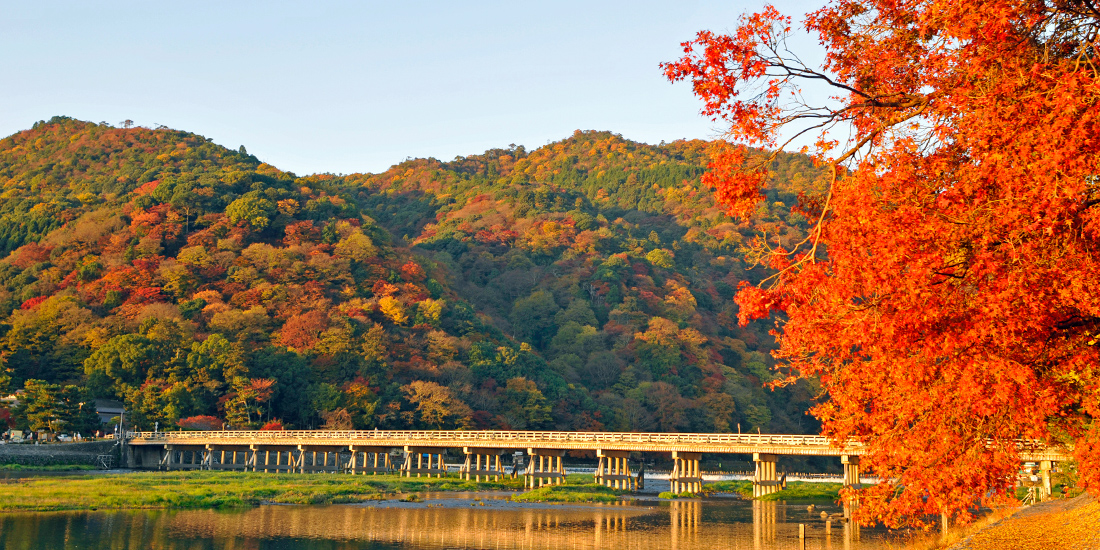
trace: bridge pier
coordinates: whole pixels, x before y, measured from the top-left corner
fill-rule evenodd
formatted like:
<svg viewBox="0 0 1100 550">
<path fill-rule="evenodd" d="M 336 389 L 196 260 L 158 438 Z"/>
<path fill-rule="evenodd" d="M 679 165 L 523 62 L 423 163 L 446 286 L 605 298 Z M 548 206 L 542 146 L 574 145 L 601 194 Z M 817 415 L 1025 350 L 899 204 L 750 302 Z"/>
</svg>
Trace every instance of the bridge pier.
<svg viewBox="0 0 1100 550">
<path fill-rule="evenodd" d="M 525 486 L 529 488 L 535 488 L 536 479 L 538 487 L 542 487 L 545 483 L 552 485 L 560 485 L 564 483 L 565 473 L 562 460 L 566 450 L 556 449 L 528 448 L 527 451 L 530 459 L 525 476 L 526 480 Z"/>
<path fill-rule="evenodd" d="M 631 474 L 629 466 L 629 451 L 624 451 L 597 449 L 598 467 L 594 476 L 594 482 L 619 490 L 637 490 L 637 482 Z"/>
<path fill-rule="evenodd" d="M 135 446 L 127 445 L 122 458 L 126 467 L 136 469 L 157 469 L 161 467 L 165 451 L 164 447 L 148 446 Z"/>
<path fill-rule="evenodd" d="M 352 474 L 363 474 L 370 473 L 373 475 L 380 473 L 388 473 L 392 471 L 392 465 L 389 453 L 391 448 L 387 447 L 351 445 L 348 448 L 351 454 L 347 469 Z"/>
<path fill-rule="evenodd" d="M 304 454 L 299 450 L 298 446 L 286 445 L 264 445 L 251 445 L 258 455 L 261 449 L 263 453 L 263 466 L 262 470 L 265 472 L 284 473 L 294 473 L 303 471 L 301 469 L 304 464 Z M 256 462 L 261 462 L 257 457 Z"/>
<path fill-rule="evenodd" d="M 209 469 L 236 470 L 243 470 L 247 471 L 252 465 L 254 461 L 251 447 L 246 445 L 223 445 L 207 444 L 206 451 L 210 456 L 208 463 Z M 237 460 L 237 455 L 239 452 L 244 454 L 242 462 Z M 216 463 L 212 458 L 217 457 Z M 227 453 L 229 453 L 228 458 L 227 462 Z"/>
<path fill-rule="evenodd" d="M 841 455 L 841 460 L 843 468 L 844 478 L 843 482 L 845 487 L 861 488 L 859 464 L 860 460 L 859 456 L 847 455 Z M 844 517 L 850 519 L 853 511 L 859 506 L 858 499 L 850 499 L 845 501 L 844 506 Z"/>
<path fill-rule="evenodd" d="M 177 445 L 169 444 L 165 446 L 165 455 L 161 463 L 165 470 L 180 469 L 202 469 L 208 465 L 209 457 L 209 453 L 204 445 Z"/>
<path fill-rule="evenodd" d="M 343 465 L 340 462 L 340 452 L 346 448 L 345 446 L 323 445 L 297 445 L 300 452 L 300 460 L 299 469 L 301 473 L 311 472 L 314 473 L 319 472 L 334 473 L 343 469 Z M 306 463 L 306 456 L 310 457 L 308 466 Z"/>
<path fill-rule="evenodd" d="M 859 462 L 860 464 L 860 459 L 858 456 L 848 455 L 840 455 L 844 473 L 844 486 L 853 486 L 857 489 L 861 487 Z"/>
<path fill-rule="evenodd" d="M 1044 501 L 1050 498 L 1052 491 L 1051 473 L 1053 469 L 1053 461 L 1049 460 L 1041 460 L 1039 463 L 1042 486 L 1040 500 Z"/>
<path fill-rule="evenodd" d="M 460 477 L 466 480 L 471 480 L 471 476 L 476 481 L 480 482 L 483 475 L 486 480 L 498 481 L 505 475 L 501 463 L 500 456 L 507 451 L 499 448 L 462 447 L 465 455 L 465 461 L 460 470 Z"/>
<path fill-rule="evenodd" d="M 443 447 L 421 447 L 405 446 L 404 449 L 406 453 L 405 459 L 400 471 L 404 477 L 411 477 L 414 472 L 418 478 L 424 473 L 430 478 L 433 474 L 437 477 L 441 477 L 447 473 L 446 467 L 443 462 L 443 456 L 447 452 L 447 448 Z M 413 457 L 416 456 L 416 467 L 413 466 Z M 427 456 L 427 467 L 425 467 L 423 459 Z"/>
<path fill-rule="evenodd" d="M 753 460 L 755 464 L 755 472 L 753 480 L 753 497 L 755 498 L 778 492 L 781 488 L 782 483 L 778 478 L 776 465 L 777 463 L 777 456 L 773 454 L 753 453 Z"/>
<path fill-rule="evenodd" d="M 676 494 L 686 492 L 697 493 L 702 491 L 702 478 L 700 470 L 700 462 L 702 453 L 694 452 L 672 451 L 672 456 L 674 464 L 672 473 L 670 475 L 671 491 Z"/>
</svg>

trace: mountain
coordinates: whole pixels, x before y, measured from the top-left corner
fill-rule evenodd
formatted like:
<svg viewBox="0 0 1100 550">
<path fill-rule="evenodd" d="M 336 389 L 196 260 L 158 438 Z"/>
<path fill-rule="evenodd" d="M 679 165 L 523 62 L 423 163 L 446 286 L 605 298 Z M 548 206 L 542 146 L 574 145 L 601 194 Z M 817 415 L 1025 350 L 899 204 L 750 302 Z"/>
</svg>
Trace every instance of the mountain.
<svg viewBox="0 0 1100 550">
<path fill-rule="evenodd" d="M 138 427 L 190 425 L 201 419 L 247 428 L 275 421 L 294 427 L 469 428 L 603 430 L 816 432 L 818 425 L 805 414 L 819 390 L 806 381 L 772 391 L 761 386 L 775 378 L 767 325 L 738 326 L 732 296 L 741 281 L 756 282 L 771 274 L 744 259 L 745 242 L 762 236 L 788 244 L 805 236 L 806 219 L 791 209 L 799 195 L 818 188 L 820 173 L 805 156 L 781 154 L 770 164 L 774 183 L 751 221 L 728 218 L 700 182 L 711 143 L 698 140 L 646 145 L 606 132 L 582 132 L 529 152 L 520 145 L 445 161 L 412 159 L 379 174 L 295 176 L 195 134 L 170 129 L 121 128 L 57 117 L 0 141 L 0 352 L 15 389 L 28 382 L 79 386 L 85 396 L 122 398 Z"/>
</svg>

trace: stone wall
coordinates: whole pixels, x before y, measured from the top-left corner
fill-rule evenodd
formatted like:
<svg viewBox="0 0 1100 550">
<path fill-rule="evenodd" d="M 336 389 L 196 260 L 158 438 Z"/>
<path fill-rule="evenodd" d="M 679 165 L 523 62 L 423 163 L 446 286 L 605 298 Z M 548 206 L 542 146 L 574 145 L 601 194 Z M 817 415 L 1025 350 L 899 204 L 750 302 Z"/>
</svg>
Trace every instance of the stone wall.
<svg viewBox="0 0 1100 550">
<path fill-rule="evenodd" d="M 97 465 L 97 456 L 104 454 L 110 454 L 114 457 L 113 464 L 119 464 L 119 455 L 115 442 L 110 440 L 93 442 L 43 444 L 39 445 L 29 444 L 6 444 L 0 445 L 0 464 L 15 464 L 27 466 L 80 465 Z"/>
</svg>

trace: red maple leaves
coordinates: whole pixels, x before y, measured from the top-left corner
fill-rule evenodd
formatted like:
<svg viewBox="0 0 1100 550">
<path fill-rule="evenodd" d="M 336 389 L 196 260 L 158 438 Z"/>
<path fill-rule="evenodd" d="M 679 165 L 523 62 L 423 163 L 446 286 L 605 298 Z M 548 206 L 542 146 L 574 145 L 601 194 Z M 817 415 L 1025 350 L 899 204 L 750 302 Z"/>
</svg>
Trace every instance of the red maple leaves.
<svg viewBox="0 0 1100 550">
<path fill-rule="evenodd" d="M 826 193 L 809 196 L 803 207 L 816 223 L 806 240 L 788 250 L 762 241 L 755 255 L 777 272 L 761 286 L 744 286 L 737 297 L 742 323 L 780 311 L 785 313 L 778 354 L 799 377 L 820 376 L 829 397 L 815 412 L 833 438 L 863 440 L 871 449 L 863 464 L 887 481 L 862 493 L 863 518 L 895 524 L 943 512 L 967 519 L 975 501 L 1010 494 L 1019 464 L 1019 440 L 1073 445 L 1084 485 L 1099 488 L 1100 406 L 1100 262 L 1094 252 L 1100 244 L 1100 123 L 1097 41 L 1100 12 L 1061 4 L 957 3 L 926 2 L 913 5 L 839 0 L 807 16 L 806 25 L 828 49 L 824 69 L 806 66 L 784 48 L 790 22 L 772 9 L 745 18 L 729 36 L 703 32 L 684 45 L 685 57 L 663 67 L 671 80 L 691 80 L 708 116 L 726 120 L 731 143 L 775 145 L 795 134 L 816 135 L 815 158 L 834 167 Z M 750 162 L 725 144 L 714 155 L 707 181 L 733 213 L 749 213 L 759 195 L 768 159 Z M 800 87 L 817 83 L 833 89 L 833 100 L 817 106 L 804 101 Z M 839 129 L 852 135 L 844 144 L 834 140 Z"/>
</svg>

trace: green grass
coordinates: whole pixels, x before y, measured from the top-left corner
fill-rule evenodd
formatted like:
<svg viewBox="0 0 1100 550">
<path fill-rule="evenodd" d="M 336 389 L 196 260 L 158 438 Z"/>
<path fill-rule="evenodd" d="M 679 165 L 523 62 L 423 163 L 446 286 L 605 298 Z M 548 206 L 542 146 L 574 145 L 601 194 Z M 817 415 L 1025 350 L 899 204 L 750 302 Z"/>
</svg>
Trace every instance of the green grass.
<svg viewBox="0 0 1100 550">
<path fill-rule="evenodd" d="M 402 478 L 395 475 L 377 476 L 357 476 L 342 474 L 273 474 L 269 473 L 193 471 L 189 472 L 148 472 L 111 475 L 78 475 L 22 478 L 0 485 L 0 512 L 105 509 L 176 508 L 226 508 L 252 506 L 265 502 L 292 504 L 321 504 L 361 502 L 386 498 L 391 495 L 431 491 L 469 491 L 520 488 L 523 479 L 480 483 L 449 478 Z"/>
<path fill-rule="evenodd" d="M 511 500 L 519 502 L 549 502 L 572 503 L 606 503 L 617 502 L 623 499 L 623 492 L 597 484 L 585 484 L 583 485 L 556 485 L 546 486 L 513 496 Z"/>
<path fill-rule="evenodd" d="M 0 464 L 0 471 L 85 471 L 98 469 L 94 466 L 83 464 L 67 464 L 55 465 L 35 466 L 16 464 Z"/>
<path fill-rule="evenodd" d="M 565 485 L 586 485 L 595 483 L 593 474 L 566 474 Z"/>
<path fill-rule="evenodd" d="M 665 499 L 690 498 L 696 498 L 699 496 L 694 493 L 688 492 L 677 493 L 673 493 L 669 491 L 661 492 L 658 494 L 658 498 Z"/>
<path fill-rule="evenodd" d="M 745 497 L 752 497 L 752 481 L 718 481 L 716 482 L 708 483 L 704 485 L 704 493 L 734 493 L 739 494 Z"/>
<path fill-rule="evenodd" d="M 839 496 L 839 490 L 844 486 L 839 483 L 793 482 L 787 482 L 787 487 L 780 491 L 756 499 L 764 501 L 789 500 L 837 500 Z M 709 483 L 704 486 L 704 493 L 737 493 L 747 498 L 752 498 L 752 481 L 720 481 L 719 482 Z"/>
<path fill-rule="evenodd" d="M 759 498 L 756 500 L 770 501 L 783 500 L 787 501 L 808 500 L 829 500 L 834 501 L 839 498 L 839 491 L 844 485 L 839 483 L 788 482 L 786 489 Z"/>
</svg>

